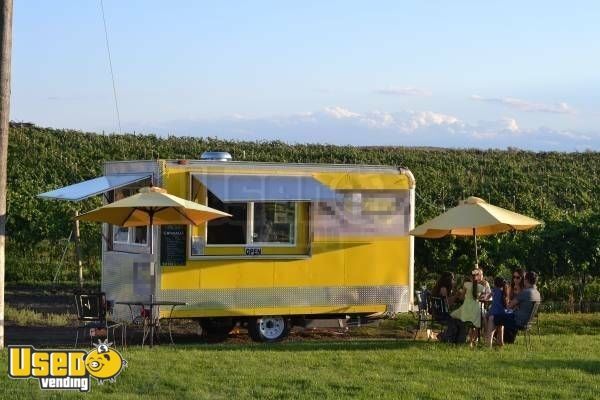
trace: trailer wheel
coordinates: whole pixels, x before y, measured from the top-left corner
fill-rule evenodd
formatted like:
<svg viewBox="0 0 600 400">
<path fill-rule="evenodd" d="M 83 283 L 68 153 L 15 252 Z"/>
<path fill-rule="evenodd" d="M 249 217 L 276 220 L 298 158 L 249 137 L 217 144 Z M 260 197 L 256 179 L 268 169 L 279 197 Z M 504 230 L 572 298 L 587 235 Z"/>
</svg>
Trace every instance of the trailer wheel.
<svg viewBox="0 0 600 400">
<path fill-rule="evenodd" d="M 259 318 L 250 320 L 248 324 L 248 332 L 253 341 L 268 342 L 276 342 L 281 340 L 288 336 L 290 329 L 290 323 L 289 319 L 279 316 L 266 316 Z"/>
</svg>

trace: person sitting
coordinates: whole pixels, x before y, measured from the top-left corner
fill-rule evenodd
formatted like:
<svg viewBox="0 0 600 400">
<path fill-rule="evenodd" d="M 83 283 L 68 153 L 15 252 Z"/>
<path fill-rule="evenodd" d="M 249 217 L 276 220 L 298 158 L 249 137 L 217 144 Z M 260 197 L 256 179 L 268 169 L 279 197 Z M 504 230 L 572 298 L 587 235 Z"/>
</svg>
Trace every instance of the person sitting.
<svg viewBox="0 0 600 400">
<path fill-rule="evenodd" d="M 482 267 L 477 264 L 475 264 L 475 269 L 479 271 L 479 282 L 484 288 L 483 294 L 488 295 L 486 296 L 491 296 L 491 288 L 489 283 L 485 278 Z"/>
<path fill-rule="evenodd" d="M 504 336 L 515 337 L 518 330 L 526 326 L 529 321 L 530 316 L 535 303 L 541 302 L 541 296 L 536 286 L 537 276 L 535 272 L 530 271 L 525 273 L 524 288 L 508 305 L 508 308 L 515 311 L 511 313 L 506 313 L 495 316 L 490 326 L 490 331 L 494 330 L 495 326 L 504 326 L 504 335 L 499 337 L 499 346 L 503 346 L 504 342 Z"/>
<path fill-rule="evenodd" d="M 494 287 L 492 291 L 492 303 L 488 312 L 486 338 L 488 341 L 489 346 L 491 346 L 495 330 L 492 330 L 494 318 L 498 316 L 506 313 L 506 309 L 509 303 L 508 294 L 508 286 L 503 277 L 497 276 L 494 281 Z M 503 337 L 503 326 L 497 326 L 498 337 Z"/>
<path fill-rule="evenodd" d="M 455 285 L 455 278 L 453 272 L 444 272 L 437 281 L 430 294 L 435 298 L 441 298 L 442 300 L 448 307 L 433 307 L 430 311 L 434 320 L 443 324 L 447 325 L 450 319 L 450 315 L 448 311 L 449 306 L 454 304 L 456 297 L 454 293 Z M 449 330 L 446 326 L 438 336 L 438 339 L 442 341 L 449 341 L 448 337 L 449 333 L 454 331 L 454 328 Z"/>
<path fill-rule="evenodd" d="M 513 270 L 512 275 L 511 281 L 509 289 L 509 301 L 512 301 L 524 288 L 524 279 L 525 271 L 521 268 L 517 268 Z"/>
<path fill-rule="evenodd" d="M 484 303 L 490 301 L 492 296 L 492 291 L 488 282 L 485 278 L 482 268 L 475 263 L 475 267 L 479 270 L 479 282 L 484 288 L 482 293 L 479 298 L 480 302 L 480 306 L 482 307 L 482 322 L 483 326 L 481 328 L 485 333 L 487 319 L 487 315 Z"/>
<path fill-rule="evenodd" d="M 449 306 L 451 306 L 455 303 L 456 299 L 456 294 L 454 293 L 455 285 L 455 275 L 451 272 L 444 272 L 439 278 L 431 292 L 431 296 L 444 298 Z"/>
<path fill-rule="evenodd" d="M 484 287 L 481 283 L 481 279 L 483 275 L 482 271 L 477 268 L 472 271 L 471 278 L 471 282 L 467 281 L 463 285 L 464 290 L 462 294 L 464 298 L 463 304 L 457 309 L 451 313 L 451 317 L 466 323 L 469 323 L 476 329 L 472 329 L 471 328 L 470 337 L 471 346 L 474 344 L 476 334 L 475 330 L 481 328 L 482 316 L 482 308 L 480 302 L 480 298 L 484 291 Z"/>
</svg>

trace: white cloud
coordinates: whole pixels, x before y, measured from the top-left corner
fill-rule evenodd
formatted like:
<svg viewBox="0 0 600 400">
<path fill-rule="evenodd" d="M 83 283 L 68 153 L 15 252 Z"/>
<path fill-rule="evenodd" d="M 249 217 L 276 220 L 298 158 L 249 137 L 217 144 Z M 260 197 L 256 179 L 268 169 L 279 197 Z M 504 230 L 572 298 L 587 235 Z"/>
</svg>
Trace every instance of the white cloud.
<svg viewBox="0 0 600 400">
<path fill-rule="evenodd" d="M 373 92 L 384 95 L 401 96 L 413 96 L 424 97 L 431 96 L 432 93 L 428 90 L 419 88 L 411 87 L 402 87 L 398 88 L 391 87 L 384 89 L 378 89 Z"/>
<path fill-rule="evenodd" d="M 360 117 L 360 114 L 351 111 L 344 108 L 337 106 L 333 106 L 335 107 L 326 107 L 323 111 L 323 113 L 334 118 L 338 119 L 355 118 Z"/>
<path fill-rule="evenodd" d="M 569 139 L 581 140 L 585 141 L 589 141 L 593 140 L 591 136 L 583 134 L 576 133 L 568 131 L 562 131 L 557 133 L 560 135 Z"/>
<path fill-rule="evenodd" d="M 523 133 L 517 122 L 514 118 L 505 118 L 493 121 L 480 121 L 468 128 L 472 133 L 472 137 L 479 139 L 486 139 L 495 138 L 503 135 L 506 136 L 516 136 Z"/>
<path fill-rule="evenodd" d="M 456 117 L 430 111 L 424 111 L 420 112 L 412 113 L 407 125 L 410 127 L 410 130 L 414 130 L 425 127 L 436 126 L 441 126 L 462 125 L 461 121 Z"/>
<path fill-rule="evenodd" d="M 498 148 L 515 147 L 532 150 L 555 150 L 570 151 L 584 149 L 600 150 L 600 135 L 596 134 L 557 130 L 544 127 L 533 129 L 523 129 L 515 118 L 502 118 L 495 120 L 469 122 L 452 115 L 431 111 L 399 111 L 395 112 L 379 111 L 359 112 L 339 106 L 331 106 L 318 111 L 261 117 L 242 116 L 236 115 L 213 119 L 204 119 L 171 121 L 151 126 L 130 123 L 126 129 L 151 133 L 202 136 L 215 136 L 228 139 L 249 140 L 281 140 L 292 143 L 328 143 L 339 144 L 455 147 Z"/>
<path fill-rule="evenodd" d="M 500 104 L 518 110 L 528 112 L 535 112 L 559 114 L 574 114 L 576 111 L 565 102 L 561 102 L 554 104 L 550 104 L 538 103 L 516 98 L 508 97 L 485 97 L 477 95 L 472 95 L 470 99 L 477 101 Z"/>
<path fill-rule="evenodd" d="M 518 133 L 520 130 L 520 129 L 516 120 L 512 118 L 504 118 L 503 120 L 506 124 L 506 130 L 507 130 L 514 133 Z"/>
</svg>

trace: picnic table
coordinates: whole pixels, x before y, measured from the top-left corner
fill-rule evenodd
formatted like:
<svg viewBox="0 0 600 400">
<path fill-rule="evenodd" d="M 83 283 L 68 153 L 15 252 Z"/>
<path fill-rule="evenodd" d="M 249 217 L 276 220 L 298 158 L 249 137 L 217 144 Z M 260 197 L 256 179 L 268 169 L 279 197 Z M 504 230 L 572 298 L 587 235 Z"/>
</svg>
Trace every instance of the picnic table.
<svg viewBox="0 0 600 400">
<path fill-rule="evenodd" d="M 161 301 L 152 299 L 148 301 L 133 300 L 131 301 L 126 300 L 122 301 L 115 301 L 115 304 L 122 305 L 128 305 L 133 323 L 135 319 L 132 306 L 138 306 L 142 307 L 143 329 L 142 346 L 143 346 L 148 335 L 150 338 L 150 347 L 153 347 L 155 332 L 155 328 L 159 328 L 160 312 L 154 312 L 154 308 L 160 308 L 161 306 L 170 307 L 169 317 L 167 317 L 168 321 L 169 336 L 172 345 L 174 342 L 172 337 L 171 324 L 172 316 L 174 309 L 178 306 L 186 306 L 188 303 L 175 301 Z M 146 314 L 146 310 L 148 310 L 149 314 Z"/>
</svg>

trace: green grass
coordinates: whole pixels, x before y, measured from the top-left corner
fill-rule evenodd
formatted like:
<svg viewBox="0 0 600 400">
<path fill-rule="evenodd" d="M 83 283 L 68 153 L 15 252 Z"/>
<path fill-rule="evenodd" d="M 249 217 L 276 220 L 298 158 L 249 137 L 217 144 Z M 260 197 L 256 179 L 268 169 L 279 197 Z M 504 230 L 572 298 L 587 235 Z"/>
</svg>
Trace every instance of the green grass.
<svg viewBox="0 0 600 400">
<path fill-rule="evenodd" d="M 76 320 L 76 316 L 68 314 L 46 313 L 41 313 L 27 308 L 19 309 L 9 306 L 5 306 L 5 320 L 9 321 L 18 326 L 69 326 Z"/>
<path fill-rule="evenodd" d="M 72 294 L 79 289 L 79 283 L 75 281 L 62 281 L 57 283 L 50 281 L 30 280 L 32 281 L 24 281 L 16 283 L 14 282 L 7 282 L 5 288 L 8 291 L 29 291 L 38 294 Z M 86 280 L 83 284 L 83 291 L 100 291 L 100 281 Z"/>
<path fill-rule="evenodd" d="M 0 393 L 6 393 L 5 398 L 54 397 L 100 397 L 110 399 L 162 398 L 195 399 L 259 398 L 264 399 L 301 398 L 384 398 L 459 399 L 466 398 L 595 399 L 600 389 L 600 313 L 582 316 L 545 315 L 543 336 L 533 338 L 534 350 L 527 352 L 522 342 L 499 349 L 474 348 L 422 341 L 378 339 L 365 339 L 286 342 L 274 345 L 242 344 L 161 346 L 153 349 L 129 348 L 122 353 L 130 365 L 114 383 L 100 386 L 93 382 L 91 396 L 64 392 L 41 393 L 37 381 L 14 381 L 6 378 L 7 352 L 0 353 Z M 552 322 L 564 333 L 556 334 L 546 327 Z M 587 334 L 576 334 L 585 326 L 590 327 Z"/>
</svg>

